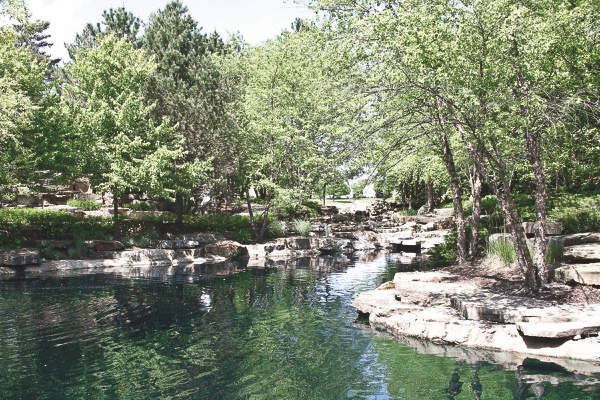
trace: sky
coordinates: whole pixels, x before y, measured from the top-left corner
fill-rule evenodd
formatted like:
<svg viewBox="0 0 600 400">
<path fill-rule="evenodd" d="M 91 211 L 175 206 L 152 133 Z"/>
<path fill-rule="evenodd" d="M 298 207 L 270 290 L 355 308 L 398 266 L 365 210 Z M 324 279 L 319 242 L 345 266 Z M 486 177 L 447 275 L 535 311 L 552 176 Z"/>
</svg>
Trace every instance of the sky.
<svg viewBox="0 0 600 400">
<path fill-rule="evenodd" d="M 181 0 L 187 6 L 191 15 L 203 29 L 205 33 L 216 31 L 226 39 L 230 33 L 240 32 L 246 41 L 252 44 L 259 44 L 277 35 L 281 30 L 289 28 L 296 17 L 309 18 L 314 14 L 304 6 L 295 3 L 290 0 Z M 51 36 L 50 41 L 55 44 L 48 52 L 54 57 L 62 58 L 65 62 L 69 57 L 63 43 L 72 43 L 77 32 L 81 32 L 87 22 L 95 23 L 101 21 L 103 11 L 110 8 L 124 7 L 145 22 L 151 13 L 163 8 L 167 0 L 26 0 L 27 5 L 34 18 L 50 21 L 50 26 L 47 31 Z"/>
</svg>

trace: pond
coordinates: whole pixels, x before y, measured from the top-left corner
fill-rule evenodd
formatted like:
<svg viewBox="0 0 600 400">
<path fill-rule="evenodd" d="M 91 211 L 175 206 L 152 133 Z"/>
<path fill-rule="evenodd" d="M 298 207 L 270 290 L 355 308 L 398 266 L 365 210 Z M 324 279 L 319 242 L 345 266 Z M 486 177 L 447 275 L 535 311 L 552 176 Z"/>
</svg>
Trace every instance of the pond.
<svg viewBox="0 0 600 400">
<path fill-rule="evenodd" d="M 160 398 L 189 399 L 405 399 L 600 399 L 600 375 L 571 373 L 559 366 L 529 359 L 517 368 L 507 368 L 476 358 L 444 357 L 435 354 L 453 354 L 452 349 L 407 339 L 401 340 L 371 331 L 357 316 L 351 302 L 359 293 L 392 279 L 395 272 L 414 269 L 415 265 L 401 263 L 397 255 L 383 253 L 363 257 L 344 264 L 328 258 L 299 260 L 276 268 L 246 268 L 242 266 L 147 268 L 137 269 L 124 276 L 118 273 L 84 273 L 0 281 L 0 360 L 3 378 L 0 387 L 0 397 L 4 399 L 137 399 Z"/>
</svg>

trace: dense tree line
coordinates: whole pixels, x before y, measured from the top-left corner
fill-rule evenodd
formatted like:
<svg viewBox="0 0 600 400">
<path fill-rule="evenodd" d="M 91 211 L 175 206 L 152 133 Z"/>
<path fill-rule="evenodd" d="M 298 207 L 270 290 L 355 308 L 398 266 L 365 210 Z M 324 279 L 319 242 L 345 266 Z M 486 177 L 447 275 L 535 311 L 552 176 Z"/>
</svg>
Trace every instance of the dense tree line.
<svg viewBox="0 0 600 400">
<path fill-rule="evenodd" d="M 99 23 L 89 23 L 68 47 L 71 60 L 59 65 L 47 56 L 47 21 L 33 21 L 22 0 L 1 0 L 3 25 L 0 29 L 0 142 L 4 150 L 0 155 L 0 185 L 5 196 L 13 185 L 35 182 L 37 169 L 59 171 L 65 180 L 87 175 L 97 190 L 111 191 L 117 199 L 128 191 L 139 191 L 173 202 L 179 215 L 201 211 L 201 198 L 211 196 L 213 208 L 242 199 L 249 204 L 256 238 L 262 239 L 272 207 L 298 204 L 368 170 L 379 180 L 378 186 L 413 205 L 431 207 L 444 196 L 452 201 L 456 220 L 458 263 L 476 256 L 482 196 L 495 195 L 515 244 L 517 259 L 531 289 L 538 290 L 546 281 L 544 258 L 544 224 L 549 191 L 598 191 L 600 171 L 598 108 L 600 79 L 599 6 L 594 0 L 454 1 L 312 0 L 319 19 L 297 21 L 275 38 L 257 46 L 249 46 L 237 34 L 227 39 L 204 33 L 181 2 L 173 1 L 144 21 L 123 8 L 105 10 Z M 532 257 L 526 245 L 513 192 L 532 193 L 536 207 L 535 250 Z M 266 209 L 261 215 L 252 214 L 251 195 L 259 196 Z M 471 198 L 473 214 L 466 218 L 463 199 Z"/>
</svg>

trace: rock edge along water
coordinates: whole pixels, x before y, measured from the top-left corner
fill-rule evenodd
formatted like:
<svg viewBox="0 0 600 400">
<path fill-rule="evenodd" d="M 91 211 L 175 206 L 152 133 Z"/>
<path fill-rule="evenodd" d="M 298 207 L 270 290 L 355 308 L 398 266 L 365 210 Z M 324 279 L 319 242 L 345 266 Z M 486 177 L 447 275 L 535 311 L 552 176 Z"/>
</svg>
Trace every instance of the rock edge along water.
<svg viewBox="0 0 600 400">
<path fill-rule="evenodd" d="M 441 272 L 396 273 L 394 284 L 381 285 L 380 289 L 361 293 L 353 303 L 360 313 L 368 314 L 370 325 L 375 329 L 387 331 L 395 335 L 415 337 L 439 343 L 459 345 L 496 351 L 512 352 L 559 359 L 574 359 L 600 362 L 600 305 L 557 306 L 550 302 L 513 296 L 494 295 L 469 284 L 455 283 L 457 276 Z M 599 364 L 594 372 L 600 372 Z"/>
</svg>

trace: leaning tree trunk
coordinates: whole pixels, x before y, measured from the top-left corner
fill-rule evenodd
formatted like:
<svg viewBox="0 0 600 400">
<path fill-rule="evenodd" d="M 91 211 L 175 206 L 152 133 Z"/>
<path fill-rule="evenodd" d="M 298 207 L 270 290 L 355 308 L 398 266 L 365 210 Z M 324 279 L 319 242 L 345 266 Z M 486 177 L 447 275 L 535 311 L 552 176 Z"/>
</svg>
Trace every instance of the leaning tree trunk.
<svg viewBox="0 0 600 400">
<path fill-rule="evenodd" d="M 501 183 L 501 188 L 495 188 L 496 195 L 504 214 L 507 225 L 512 236 L 517 262 L 525 277 L 525 282 L 527 287 L 534 292 L 538 291 L 536 275 L 536 269 L 531 257 L 527 244 L 527 240 L 524 231 L 520 222 L 518 211 L 513 201 L 509 183 L 505 178 Z"/>
</svg>

